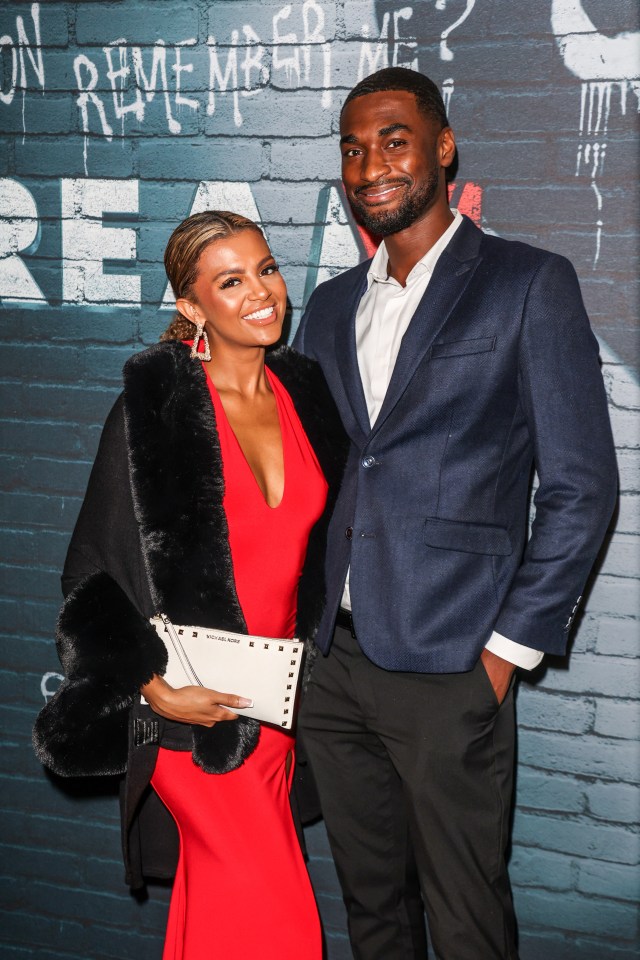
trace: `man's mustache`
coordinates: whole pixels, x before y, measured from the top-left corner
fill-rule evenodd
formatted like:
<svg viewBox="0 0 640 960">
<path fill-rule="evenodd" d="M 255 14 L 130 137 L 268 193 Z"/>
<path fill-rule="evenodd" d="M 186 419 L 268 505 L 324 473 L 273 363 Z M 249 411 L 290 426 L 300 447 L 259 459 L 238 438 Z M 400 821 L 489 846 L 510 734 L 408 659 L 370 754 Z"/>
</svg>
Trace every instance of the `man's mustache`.
<svg viewBox="0 0 640 960">
<path fill-rule="evenodd" d="M 354 196 L 358 196 L 362 192 L 367 190 L 379 188 L 379 187 L 403 184 L 407 184 L 409 183 L 408 179 L 403 178 L 383 180 L 373 183 L 368 183 L 359 187 L 354 190 Z"/>
</svg>

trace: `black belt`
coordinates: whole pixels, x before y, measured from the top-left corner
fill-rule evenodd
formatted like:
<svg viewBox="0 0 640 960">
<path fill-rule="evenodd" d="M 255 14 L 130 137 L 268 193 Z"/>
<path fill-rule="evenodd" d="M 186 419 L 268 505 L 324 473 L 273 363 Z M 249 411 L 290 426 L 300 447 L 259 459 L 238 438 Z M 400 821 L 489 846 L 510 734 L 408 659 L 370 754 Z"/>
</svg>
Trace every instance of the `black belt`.
<svg viewBox="0 0 640 960">
<path fill-rule="evenodd" d="M 351 612 L 340 606 L 336 618 L 336 625 L 350 632 L 352 636 L 355 640 L 356 636 L 353 619 Z"/>
</svg>

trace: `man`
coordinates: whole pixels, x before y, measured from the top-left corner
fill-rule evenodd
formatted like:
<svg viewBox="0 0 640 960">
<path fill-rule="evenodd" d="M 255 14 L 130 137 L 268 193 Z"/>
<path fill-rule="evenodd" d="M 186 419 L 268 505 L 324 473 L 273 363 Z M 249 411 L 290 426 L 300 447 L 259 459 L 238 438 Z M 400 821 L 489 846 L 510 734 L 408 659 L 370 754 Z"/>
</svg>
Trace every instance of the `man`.
<svg viewBox="0 0 640 960">
<path fill-rule="evenodd" d="M 351 440 L 351 450 L 328 538 L 326 609 L 316 638 L 321 651 L 302 711 L 301 728 L 318 783 L 323 810 L 348 913 L 350 936 L 356 960 L 404 960 L 427 956 L 418 876 L 434 947 L 439 960 L 516 959 L 515 924 L 505 860 L 511 799 L 514 737 L 513 678 L 515 666 L 532 669 L 546 652 L 561 654 L 586 581 L 613 510 L 616 486 L 615 459 L 595 338 L 589 328 L 574 271 L 566 259 L 532 247 L 486 235 L 448 207 L 446 176 L 457 152 L 440 94 L 430 79 L 405 69 L 391 67 L 363 80 L 348 96 L 341 115 L 342 174 L 348 199 L 362 224 L 385 239 L 373 259 L 318 287 L 310 300 L 294 345 L 320 362 Z M 539 477 L 535 522 L 527 544 L 528 492 L 534 463 Z"/>
</svg>

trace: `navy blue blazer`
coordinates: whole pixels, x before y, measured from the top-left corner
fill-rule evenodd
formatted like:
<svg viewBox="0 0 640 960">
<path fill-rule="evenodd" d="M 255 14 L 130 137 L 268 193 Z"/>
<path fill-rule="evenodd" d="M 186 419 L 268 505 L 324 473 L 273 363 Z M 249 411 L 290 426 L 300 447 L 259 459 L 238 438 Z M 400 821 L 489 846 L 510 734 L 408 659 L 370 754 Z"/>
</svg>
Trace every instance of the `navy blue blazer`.
<svg viewBox="0 0 640 960">
<path fill-rule="evenodd" d="M 561 655 L 586 581 L 612 515 L 617 489 L 616 463 L 596 340 L 589 326 L 574 269 L 565 258 L 524 244 L 486 235 L 466 218 L 439 259 L 428 287 L 405 333 L 384 403 L 374 427 L 370 427 L 356 356 L 355 315 L 365 288 L 370 260 L 320 285 L 312 294 L 293 345 L 320 363 L 351 440 L 350 458 L 329 530 L 326 573 L 327 604 L 315 642 L 327 654 L 348 567 L 353 616 L 359 642 L 370 660 L 388 670 L 440 673 L 471 670 L 494 629 L 511 640 L 544 651 Z M 534 464 L 539 477 L 532 533 L 528 540 L 528 490 Z"/>
</svg>

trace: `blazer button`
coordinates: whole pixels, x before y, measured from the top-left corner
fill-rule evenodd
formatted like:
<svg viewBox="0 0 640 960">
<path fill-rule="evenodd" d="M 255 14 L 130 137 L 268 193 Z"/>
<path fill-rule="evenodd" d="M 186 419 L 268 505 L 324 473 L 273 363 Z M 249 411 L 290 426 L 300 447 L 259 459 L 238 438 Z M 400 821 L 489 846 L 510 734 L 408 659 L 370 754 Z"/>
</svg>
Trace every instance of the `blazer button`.
<svg viewBox="0 0 640 960">
<path fill-rule="evenodd" d="M 351 540 L 353 535 L 353 528 L 350 526 L 346 528 L 345 535 L 348 540 Z"/>
<path fill-rule="evenodd" d="M 362 459 L 361 463 L 364 468 L 369 468 L 375 465 L 376 461 L 374 456 L 367 456 Z"/>
</svg>

